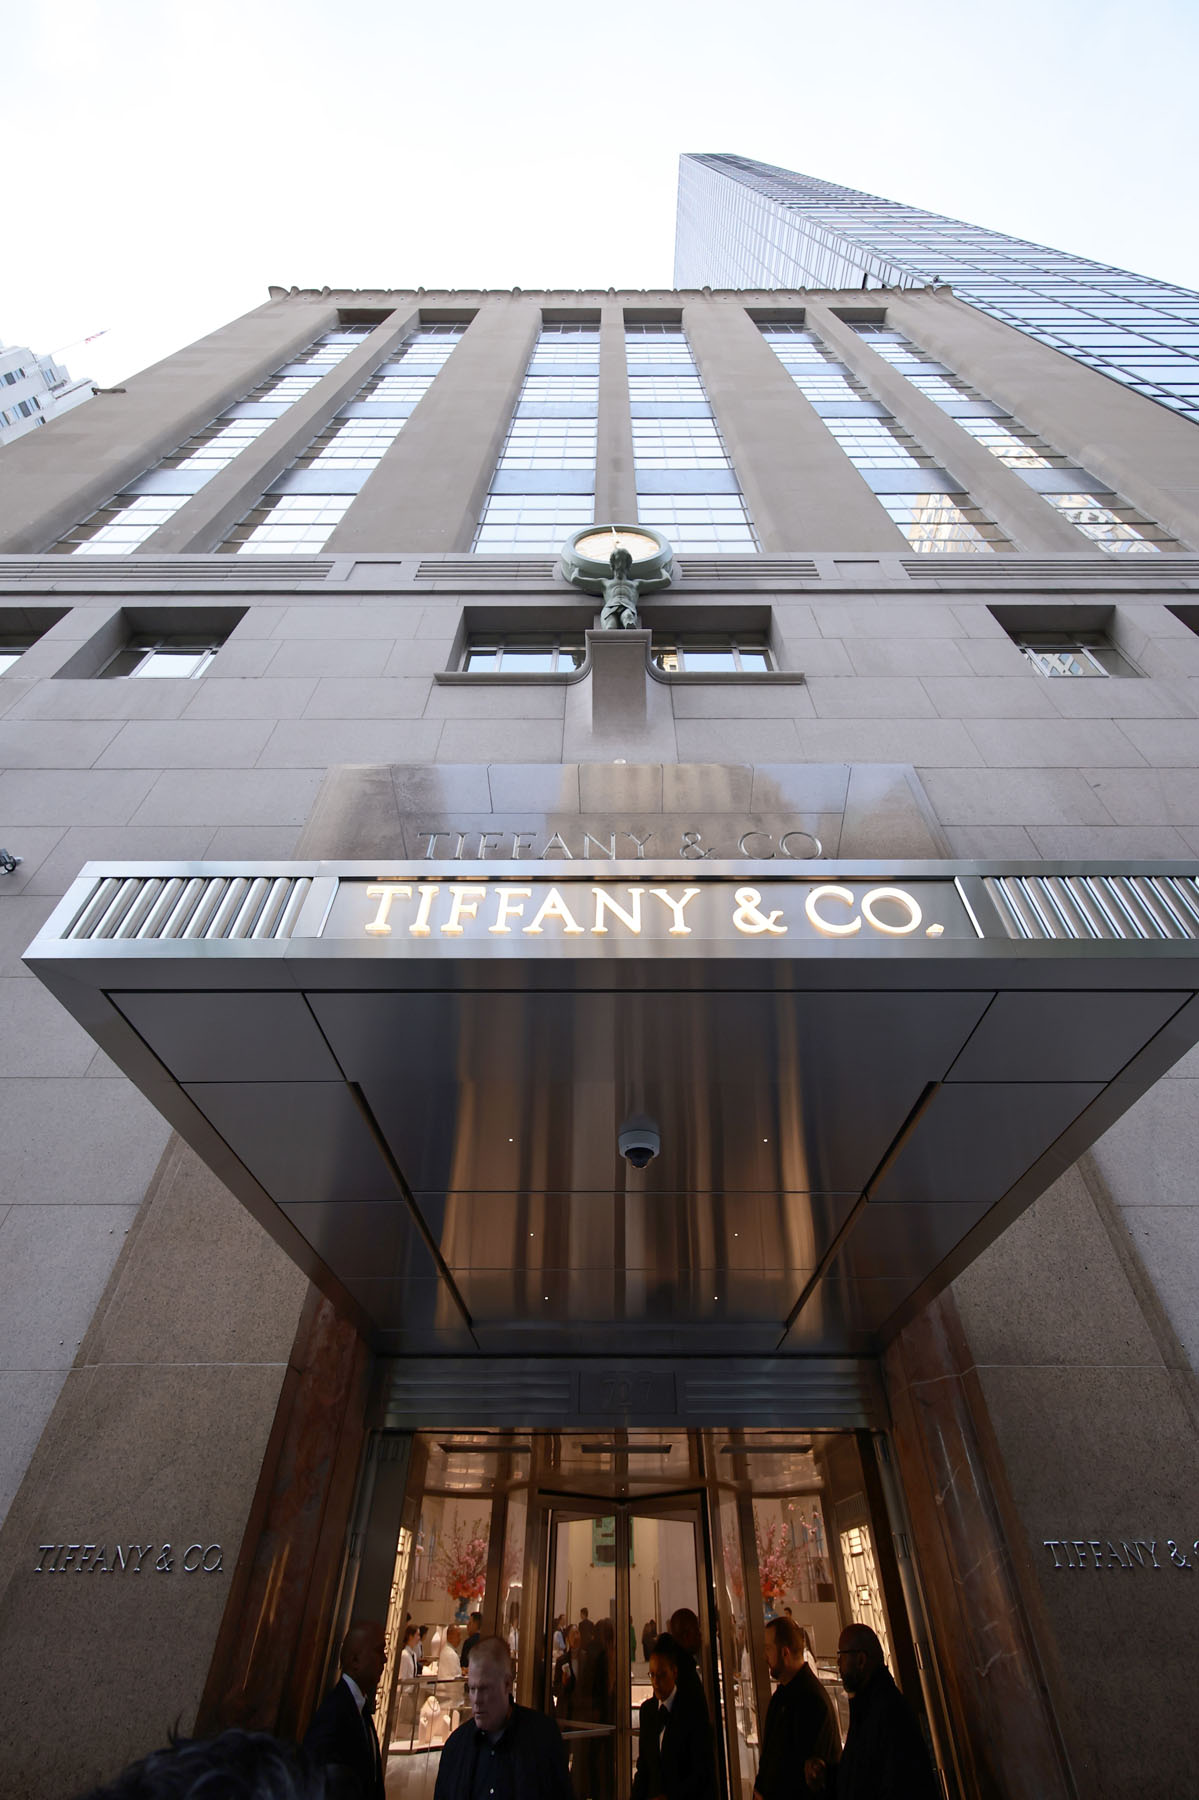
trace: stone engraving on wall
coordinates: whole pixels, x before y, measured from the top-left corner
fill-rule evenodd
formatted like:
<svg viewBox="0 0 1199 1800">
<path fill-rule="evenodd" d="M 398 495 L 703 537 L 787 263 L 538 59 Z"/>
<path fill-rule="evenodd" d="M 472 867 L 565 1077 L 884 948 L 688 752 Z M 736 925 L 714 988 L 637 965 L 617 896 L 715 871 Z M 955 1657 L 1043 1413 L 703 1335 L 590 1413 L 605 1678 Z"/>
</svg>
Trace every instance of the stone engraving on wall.
<svg viewBox="0 0 1199 1800">
<path fill-rule="evenodd" d="M 1053 1569 L 1150 1569 L 1175 1568 L 1191 1571 L 1195 1565 L 1189 1557 L 1199 1558 L 1199 1539 L 1189 1546 L 1190 1554 L 1174 1540 L 1043 1540 L 1043 1547 L 1051 1553 Z"/>
<path fill-rule="evenodd" d="M 107 1544 L 83 1543 L 54 1543 L 38 1545 L 39 1556 L 33 1572 L 50 1574 L 67 1572 L 114 1573 L 136 1576 L 144 1573 L 173 1573 L 178 1569 L 185 1573 L 223 1573 L 222 1545 L 194 1542 L 179 1553 L 168 1542 L 161 1545 L 132 1543 L 115 1545 L 110 1553 Z"/>
<path fill-rule="evenodd" d="M 409 835 L 420 846 L 419 855 L 425 860 L 487 860 L 493 858 L 516 860 L 644 860 L 649 845 L 653 856 L 691 860 L 744 858 L 754 860 L 819 860 L 825 855 L 821 838 L 797 824 L 780 830 L 761 829 L 738 820 L 721 828 L 680 827 L 668 834 L 629 826 L 616 830 L 559 829 L 549 832 L 444 828 L 432 829 L 418 823 Z"/>
</svg>

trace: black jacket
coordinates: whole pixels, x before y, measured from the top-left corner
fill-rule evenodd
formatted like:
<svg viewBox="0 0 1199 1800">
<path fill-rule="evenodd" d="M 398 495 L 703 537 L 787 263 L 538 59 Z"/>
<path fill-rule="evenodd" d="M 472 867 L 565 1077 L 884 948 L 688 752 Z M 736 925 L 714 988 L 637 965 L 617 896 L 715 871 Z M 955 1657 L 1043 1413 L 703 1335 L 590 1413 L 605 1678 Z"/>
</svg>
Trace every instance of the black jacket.
<svg viewBox="0 0 1199 1800">
<path fill-rule="evenodd" d="M 850 1724 L 840 1764 L 828 1770 L 827 1793 L 836 1800 L 936 1800 L 939 1792 L 918 1721 L 886 1668 L 877 1671 L 864 1689 L 849 1698 Z"/>
<path fill-rule="evenodd" d="M 787 1682 L 777 1687 L 769 1703 L 764 1724 L 762 1749 L 754 1787 L 767 1800 L 779 1800 L 804 1790 L 802 1771 L 806 1760 L 816 1756 L 828 1763 L 835 1762 L 840 1752 L 840 1735 L 833 1703 L 807 1662 Z"/>
<path fill-rule="evenodd" d="M 326 1770 L 330 1800 L 384 1800 L 383 1765 L 372 1720 L 361 1713 L 343 1677 L 324 1699 L 314 1715 L 303 1741 L 304 1750 Z"/>
<path fill-rule="evenodd" d="M 573 1800 L 565 1747 L 556 1723 L 551 1718 L 521 1706 L 513 1705 L 496 1753 L 511 1760 L 511 1792 L 521 1800 Z M 470 1718 L 452 1732 L 442 1750 L 434 1791 L 434 1800 L 471 1800 L 476 1759 L 487 1742 Z"/>
<path fill-rule="evenodd" d="M 654 1696 L 641 1705 L 638 1761 L 632 1789 L 632 1800 L 651 1800 L 662 1794 L 669 1800 L 716 1800 L 717 1786 L 713 1739 L 701 1686 L 679 1683 L 663 1731 L 659 1701 Z"/>
</svg>

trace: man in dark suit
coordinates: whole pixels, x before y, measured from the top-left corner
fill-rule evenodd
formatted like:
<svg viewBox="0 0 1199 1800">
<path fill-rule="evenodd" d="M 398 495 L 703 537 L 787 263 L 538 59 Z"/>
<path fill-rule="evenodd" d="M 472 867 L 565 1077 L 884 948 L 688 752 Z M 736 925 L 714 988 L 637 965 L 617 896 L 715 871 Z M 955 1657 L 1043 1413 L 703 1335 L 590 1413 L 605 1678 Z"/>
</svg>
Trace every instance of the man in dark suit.
<svg viewBox="0 0 1199 1800">
<path fill-rule="evenodd" d="M 713 1743 L 706 1705 L 698 1680 L 679 1684 L 680 1651 L 670 1636 L 664 1634 L 657 1639 L 650 1652 L 649 1667 L 653 1696 L 641 1705 L 638 1759 L 631 1800 L 716 1800 L 717 1786 Z"/>
<path fill-rule="evenodd" d="M 840 1754 L 840 1734 L 832 1701 L 805 1659 L 800 1628 L 784 1615 L 766 1622 L 765 1641 L 769 1673 L 777 1685 L 766 1712 L 759 1765 L 754 1788 L 754 1800 L 788 1800 L 802 1790 L 799 1780 L 808 1760 L 819 1759 L 821 1767 L 835 1764 Z"/>
<path fill-rule="evenodd" d="M 375 1692 L 386 1662 L 384 1626 L 375 1621 L 360 1621 L 352 1624 L 343 1641 L 340 1658 L 341 1678 L 319 1706 L 304 1737 L 303 1746 L 314 1761 L 325 1768 L 330 1800 L 384 1800 L 384 1769 L 378 1740 L 372 1720 Z"/>
<path fill-rule="evenodd" d="M 507 1645 L 498 1637 L 484 1637 L 474 1646 L 467 1675 L 467 1693 L 472 1716 L 453 1731 L 442 1749 L 433 1800 L 474 1800 L 475 1795 L 486 1795 L 495 1800 L 573 1800 L 564 1743 L 554 1719 L 515 1704 L 512 1697 L 513 1665 Z"/>
</svg>

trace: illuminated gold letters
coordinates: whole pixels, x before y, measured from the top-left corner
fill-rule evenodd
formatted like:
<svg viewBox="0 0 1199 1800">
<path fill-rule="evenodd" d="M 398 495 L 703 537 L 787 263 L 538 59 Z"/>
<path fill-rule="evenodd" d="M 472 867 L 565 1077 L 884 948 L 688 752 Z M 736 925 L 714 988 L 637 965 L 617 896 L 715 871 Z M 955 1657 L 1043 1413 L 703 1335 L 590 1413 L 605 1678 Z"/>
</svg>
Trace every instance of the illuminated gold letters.
<svg viewBox="0 0 1199 1800">
<path fill-rule="evenodd" d="M 893 936 L 905 936 L 916 930 L 921 923 L 922 915 L 920 908 L 912 896 L 900 889 L 893 887 L 878 887 L 863 896 L 860 906 L 861 914 L 873 928 L 882 933 Z M 909 923 L 899 926 L 889 925 L 874 913 L 875 902 L 889 900 L 907 909 Z"/>
<path fill-rule="evenodd" d="M 688 903 L 698 895 L 700 890 L 696 888 L 686 888 L 680 900 L 674 900 L 664 888 L 655 888 L 648 891 L 655 897 L 660 899 L 671 911 L 674 921 L 669 930 L 669 935 L 691 935 L 691 928 L 684 923 L 683 912 Z"/>
<path fill-rule="evenodd" d="M 412 898 L 412 886 L 407 884 L 369 885 L 366 890 L 368 898 L 378 898 L 380 903 L 375 918 L 366 925 L 365 929 L 368 934 L 384 936 L 390 935 L 392 927 L 389 922 L 389 916 L 392 903 L 397 897 Z"/>
<path fill-rule="evenodd" d="M 645 889 L 630 886 L 627 890 L 632 902 L 632 912 L 626 912 L 603 888 L 596 886 L 592 890 L 595 901 L 595 921 L 591 929 L 593 935 L 608 935 L 608 926 L 603 922 L 605 908 L 634 935 L 641 935 L 641 900 Z"/>
<path fill-rule="evenodd" d="M 564 933 L 568 935 L 583 935 L 583 928 L 576 923 L 557 887 L 550 889 L 549 893 L 529 925 L 523 927 L 524 934 L 537 935 L 542 933 L 544 919 L 555 917 L 562 921 Z"/>
<path fill-rule="evenodd" d="M 459 936 L 463 934 L 462 917 L 477 918 L 479 903 L 487 898 L 487 887 L 480 885 L 461 884 L 450 888 L 451 904 L 449 918 L 441 927 L 442 935 Z"/>
<path fill-rule="evenodd" d="M 416 919 L 409 927 L 410 936 L 426 937 L 430 935 L 429 919 L 433 901 L 441 890 L 437 884 L 420 884 L 417 890 L 420 896 L 420 903 Z"/>
<path fill-rule="evenodd" d="M 811 923 L 822 933 L 835 936 L 850 936 L 861 930 L 861 917 L 855 917 L 847 923 L 836 923 L 830 920 L 818 910 L 818 904 L 822 899 L 831 898 L 848 907 L 854 906 L 854 895 L 850 889 L 836 884 L 826 884 L 809 891 L 805 901 L 805 912 Z"/>
<path fill-rule="evenodd" d="M 511 935 L 511 929 L 507 919 L 523 917 L 523 905 L 512 905 L 513 900 L 530 898 L 532 894 L 532 887 L 518 886 L 497 888 L 497 910 L 494 923 L 488 927 L 489 933 L 496 935 Z"/>
<path fill-rule="evenodd" d="M 779 923 L 783 916 L 781 910 L 772 910 L 768 916 L 760 912 L 761 894 L 756 887 L 744 887 L 736 890 L 735 899 L 737 906 L 733 916 L 733 923 L 738 930 L 747 935 L 786 935 L 788 927 Z"/>
</svg>

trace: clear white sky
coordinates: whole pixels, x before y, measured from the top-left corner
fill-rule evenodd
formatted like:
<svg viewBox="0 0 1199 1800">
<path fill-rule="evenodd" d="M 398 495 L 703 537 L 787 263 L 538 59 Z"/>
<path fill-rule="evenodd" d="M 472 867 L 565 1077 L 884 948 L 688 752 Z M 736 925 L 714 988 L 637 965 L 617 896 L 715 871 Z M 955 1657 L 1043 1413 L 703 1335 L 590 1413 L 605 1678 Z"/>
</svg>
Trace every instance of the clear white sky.
<svg viewBox="0 0 1199 1800">
<path fill-rule="evenodd" d="M 591 0 L 215 0 L 0 0 L 6 174 L 0 339 L 52 351 L 108 326 L 98 344 L 62 350 L 70 370 L 110 385 L 266 299 L 267 286 L 658 286 L 670 283 L 677 156 L 681 150 L 734 150 L 1199 288 L 1194 102 L 1199 16 L 1194 0 L 990 0 Z"/>
</svg>

